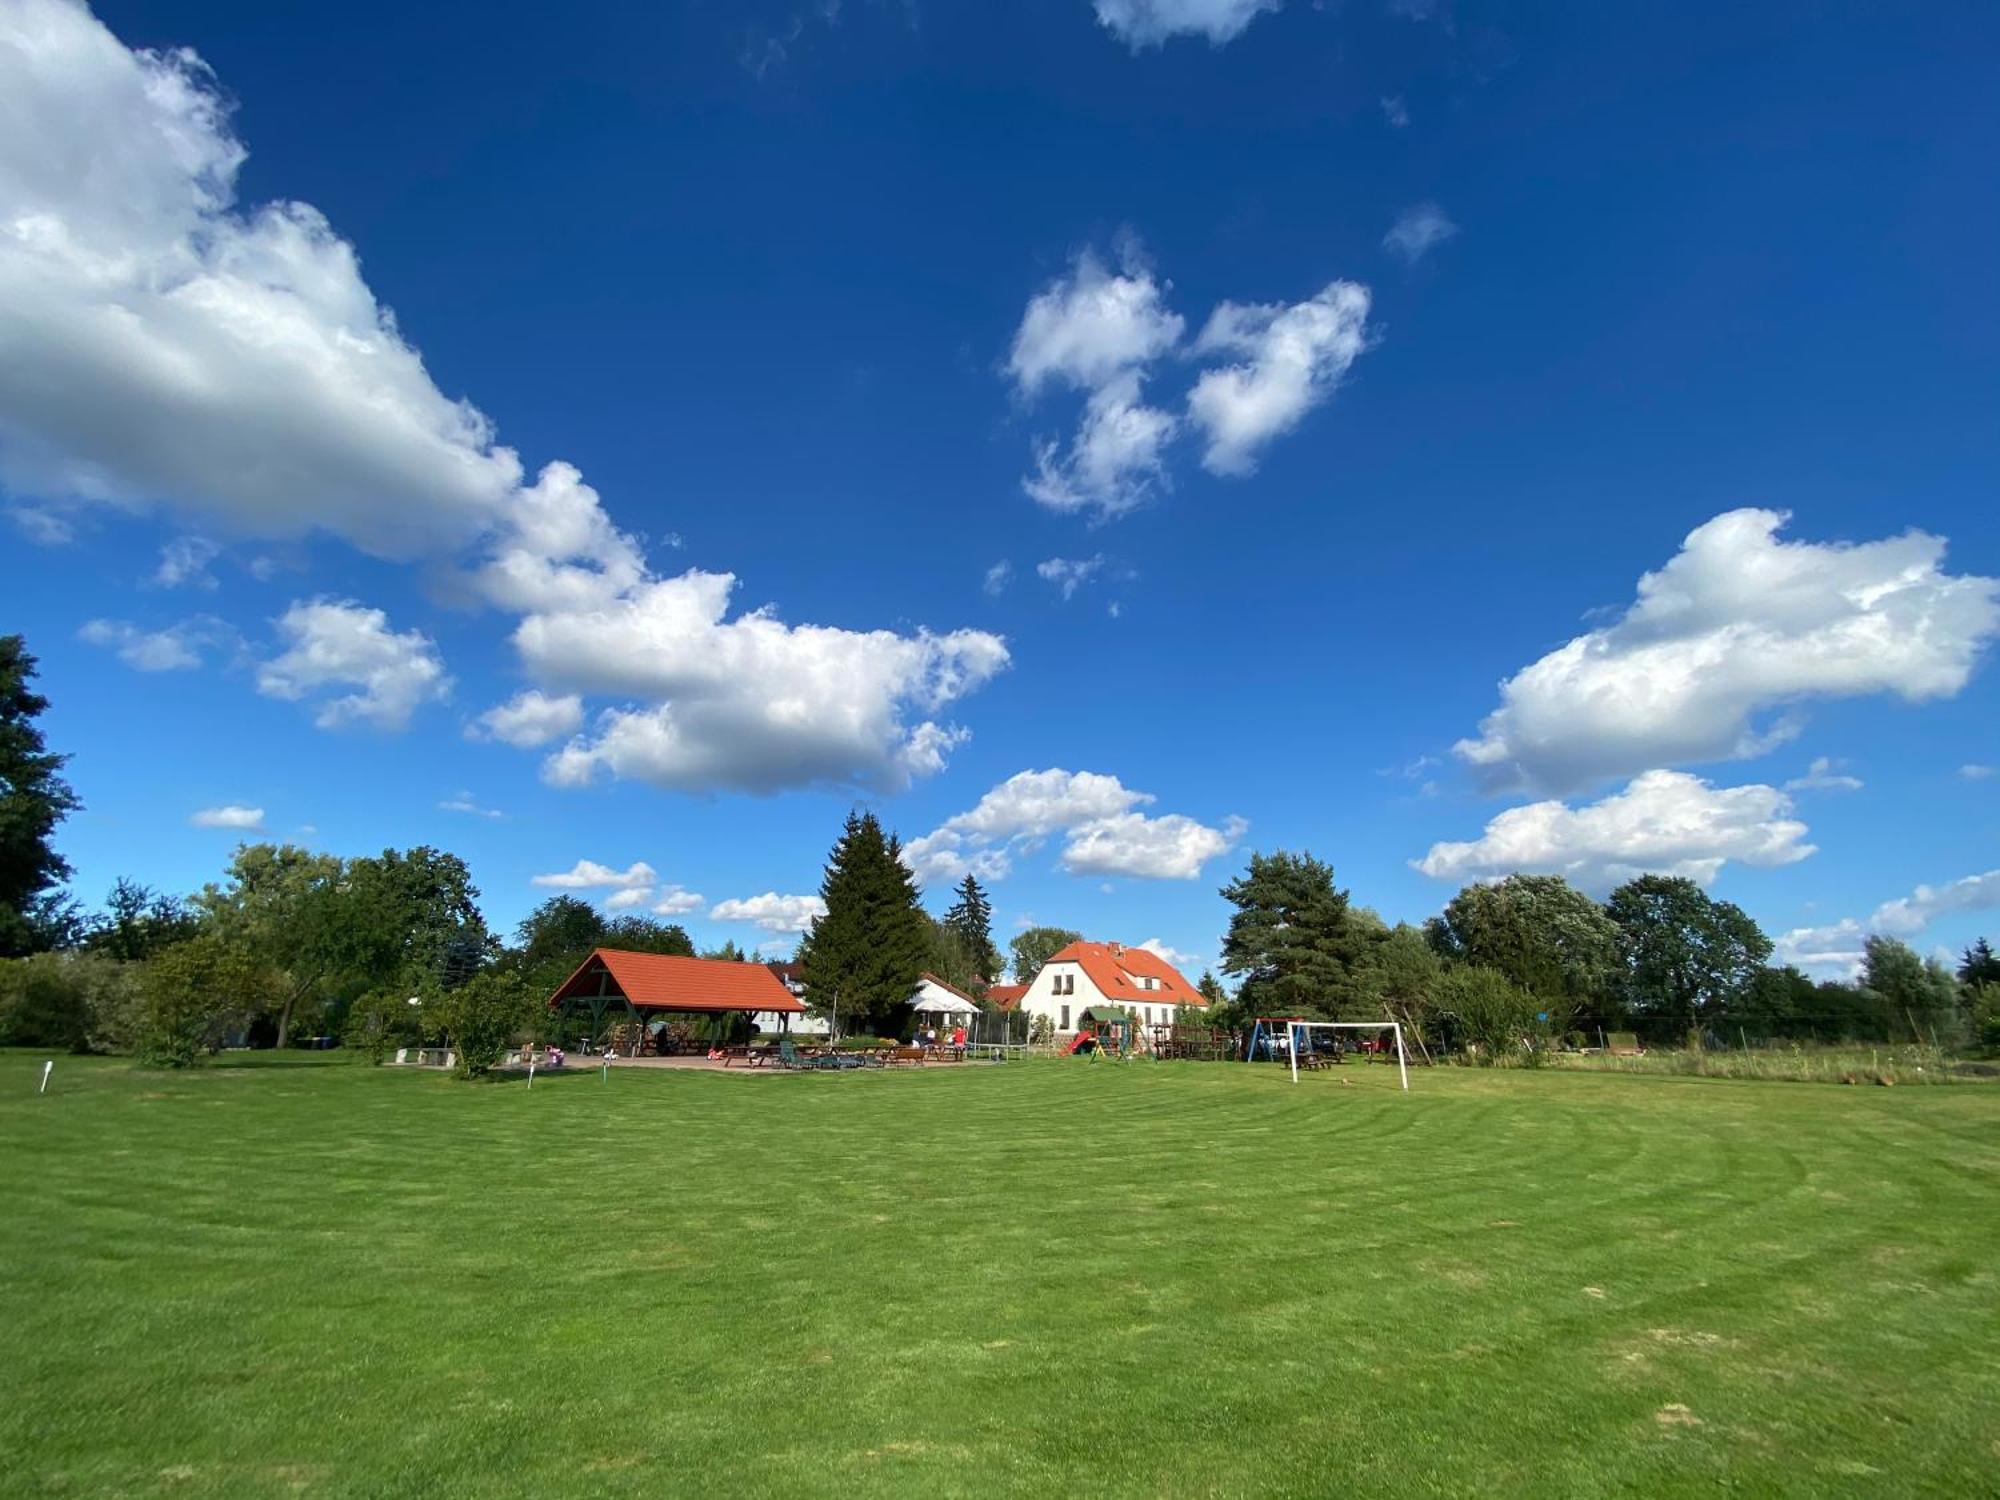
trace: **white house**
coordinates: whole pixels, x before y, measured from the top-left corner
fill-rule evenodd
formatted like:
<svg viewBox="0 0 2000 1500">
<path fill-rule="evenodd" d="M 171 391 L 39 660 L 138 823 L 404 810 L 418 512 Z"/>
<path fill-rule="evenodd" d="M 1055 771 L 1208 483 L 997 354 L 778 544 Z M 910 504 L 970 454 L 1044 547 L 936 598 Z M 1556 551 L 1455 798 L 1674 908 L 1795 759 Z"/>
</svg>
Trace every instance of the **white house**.
<svg viewBox="0 0 2000 1500">
<path fill-rule="evenodd" d="M 785 1030 L 794 1035 L 826 1036 L 830 1029 L 827 1016 L 811 1014 L 780 1016 L 773 1012 L 759 1012 L 753 1019 L 758 1029 L 766 1034 Z M 804 1001 L 806 990 L 803 977 L 803 966 L 795 960 L 772 960 L 765 964 L 796 1000 Z"/>
<path fill-rule="evenodd" d="M 1076 1031 L 1076 1019 L 1092 1005 L 1116 1006 L 1146 1024 L 1171 1024 L 1179 1007 L 1206 1008 L 1205 998 L 1170 964 L 1149 949 L 1078 940 L 1062 949 L 1044 965 L 1016 1004 L 1024 1014 L 1047 1017 L 1058 1034 Z"/>
</svg>

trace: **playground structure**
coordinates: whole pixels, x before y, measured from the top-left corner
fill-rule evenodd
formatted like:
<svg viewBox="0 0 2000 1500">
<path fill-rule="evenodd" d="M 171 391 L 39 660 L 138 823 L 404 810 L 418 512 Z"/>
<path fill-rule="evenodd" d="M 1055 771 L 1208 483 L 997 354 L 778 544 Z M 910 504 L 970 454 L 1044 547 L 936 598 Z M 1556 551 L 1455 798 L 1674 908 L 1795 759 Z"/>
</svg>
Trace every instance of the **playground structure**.
<svg viewBox="0 0 2000 1500">
<path fill-rule="evenodd" d="M 1408 1092 L 1408 1063 L 1402 1024 L 1395 1020 L 1356 1022 L 1313 1021 L 1300 1018 L 1256 1018 L 1245 1053 L 1247 1061 L 1275 1061 L 1289 1064 L 1294 1084 L 1302 1067 L 1310 1071 L 1340 1062 L 1350 1049 L 1368 1060 L 1396 1060 L 1402 1090 Z M 1314 1039 L 1314 1032 L 1333 1032 L 1332 1045 L 1326 1048 Z M 1351 1049 L 1344 1043 L 1343 1032 L 1365 1033 Z"/>
</svg>

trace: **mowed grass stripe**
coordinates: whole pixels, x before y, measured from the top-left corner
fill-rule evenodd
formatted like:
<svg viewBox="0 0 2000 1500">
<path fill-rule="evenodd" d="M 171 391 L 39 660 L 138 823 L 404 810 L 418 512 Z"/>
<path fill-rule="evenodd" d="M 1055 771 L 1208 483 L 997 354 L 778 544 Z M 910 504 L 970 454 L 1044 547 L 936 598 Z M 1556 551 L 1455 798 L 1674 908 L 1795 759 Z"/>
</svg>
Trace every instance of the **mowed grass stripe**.
<svg viewBox="0 0 2000 1500">
<path fill-rule="evenodd" d="M 219 1067 L 179 1077 L 64 1059 L 52 1098 L 32 1094 L 39 1058 L 0 1055 L 5 1327 L 0 1424 L 12 1493 L 435 1495 L 857 1492 L 927 1494 L 1682 1493 L 1732 1484 L 1752 1492 L 1972 1494 L 2000 1484 L 2000 1306 L 1989 1247 L 2000 1213 L 2000 1093 L 1983 1087 L 1883 1090 L 1689 1079 L 1421 1070 L 1406 1097 L 1388 1068 L 1354 1066 L 1293 1084 L 1275 1067 L 1053 1063 L 891 1075 L 729 1077 L 632 1071 L 483 1086 L 354 1065 Z"/>
</svg>

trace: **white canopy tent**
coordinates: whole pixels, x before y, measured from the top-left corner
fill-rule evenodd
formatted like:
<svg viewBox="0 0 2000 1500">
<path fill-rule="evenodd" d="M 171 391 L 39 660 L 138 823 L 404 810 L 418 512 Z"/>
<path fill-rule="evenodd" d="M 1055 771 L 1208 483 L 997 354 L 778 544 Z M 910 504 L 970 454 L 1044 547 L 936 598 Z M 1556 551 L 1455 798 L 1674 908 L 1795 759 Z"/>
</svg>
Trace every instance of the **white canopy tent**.
<svg viewBox="0 0 2000 1500">
<path fill-rule="evenodd" d="M 913 1004 L 913 1012 L 946 1015 L 973 1015 L 978 1013 L 978 1006 L 954 995 L 933 993 L 924 995 Z"/>
</svg>

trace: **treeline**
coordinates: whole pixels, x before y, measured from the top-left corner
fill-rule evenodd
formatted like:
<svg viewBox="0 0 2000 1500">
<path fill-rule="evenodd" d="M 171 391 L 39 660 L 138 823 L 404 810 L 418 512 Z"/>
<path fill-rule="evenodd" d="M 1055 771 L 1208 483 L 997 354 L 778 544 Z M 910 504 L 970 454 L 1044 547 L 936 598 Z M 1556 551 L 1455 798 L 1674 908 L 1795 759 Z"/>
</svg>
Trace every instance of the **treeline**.
<svg viewBox="0 0 2000 1500">
<path fill-rule="evenodd" d="M 1223 970 L 1241 980 L 1230 1005 L 1212 1009 L 1221 1025 L 1260 1015 L 1369 1020 L 1391 1015 L 1415 1025 L 1432 1044 L 1454 1052 L 1469 1043 L 1488 1057 L 1624 1032 L 1658 1043 L 1733 1044 L 1776 1040 L 1916 1042 L 2000 1048 L 2000 963 L 1982 938 L 1954 970 L 1888 935 L 1867 937 L 1860 975 L 1852 981 L 1814 980 L 1793 966 L 1771 966 L 1773 944 L 1748 914 L 1684 878 L 1650 874 L 1628 881 L 1600 904 L 1556 875 L 1522 875 L 1465 888 L 1423 926 L 1389 925 L 1336 885 L 1331 867 L 1307 854 L 1253 855 L 1247 873 L 1221 890 L 1234 909 L 1223 953 Z"/>
</svg>

